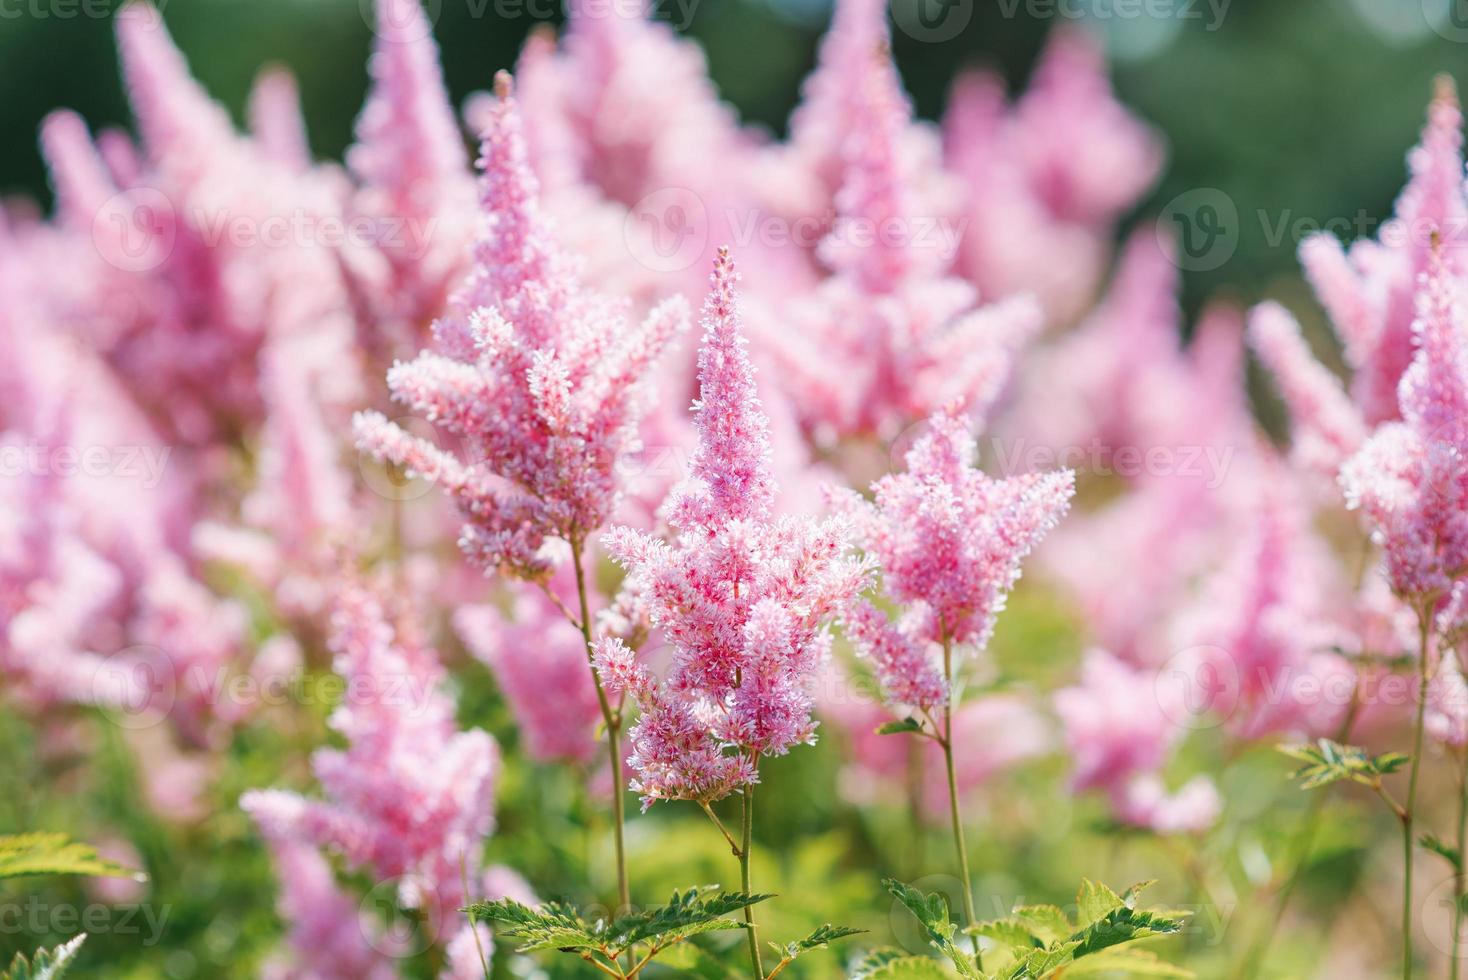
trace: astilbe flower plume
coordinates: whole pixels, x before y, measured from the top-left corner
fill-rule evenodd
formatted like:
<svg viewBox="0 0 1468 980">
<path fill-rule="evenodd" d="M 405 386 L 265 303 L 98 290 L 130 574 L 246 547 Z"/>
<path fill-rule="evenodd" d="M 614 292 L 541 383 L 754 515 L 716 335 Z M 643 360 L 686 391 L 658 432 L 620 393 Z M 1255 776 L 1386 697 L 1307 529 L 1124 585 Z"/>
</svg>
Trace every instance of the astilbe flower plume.
<svg viewBox="0 0 1468 980">
<path fill-rule="evenodd" d="M 1418 315 L 1413 327 L 1417 350 L 1399 385 L 1400 421 L 1380 425 L 1357 454 L 1342 466 L 1341 480 L 1349 506 L 1360 509 L 1384 552 L 1387 574 L 1396 594 L 1415 603 L 1437 604 L 1468 572 L 1468 349 L 1458 285 L 1440 261 L 1434 261 L 1418 296 Z"/>
<path fill-rule="evenodd" d="M 347 152 L 346 163 L 359 185 L 349 208 L 353 215 L 371 219 L 379 237 L 372 245 L 384 261 L 381 275 L 361 277 L 383 319 L 406 329 L 406 341 L 422 339 L 416 333 L 442 314 L 452 290 L 465 272 L 473 238 L 474 188 L 465 143 L 445 89 L 429 21 L 418 0 L 378 0 L 374 50 L 368 67 L 373 86 L 356 125 L 356 143 Z"/>
<path fill-rule="evenodd" d="M 1462 143 L 1463 118 L 1452 79 L 1440 75 L 1421 140 L 1408 157 L 1410 180 L 1397 200 L 1393 217 L 1383 228 L 1378 240 L 1359 240 L 1346 252 L 1333 234 L 1319 233 L 1302 243 L 1298 256 L 1343 345 L 1345 360 L 1352 370 L 1351 395 L 1365 421 L 1373 426 L 1399 417 L 1398 382 L 1413 358 L 1418 282 L 1430 266 L 1434 238 L 1441 240 L 1441 261 L 1452 276 L 1465 272 L 1465 231 L 1468 227 L 1468 198 L 1465 194 Z"/>
<path fill-rule="evenodd" d="M 1010 377 L 1016 354 L 1040 328 L 1040 307 L 1027 296 L 976 309 L 977 294 L 970 284 L 943 274 L 953 259 L 947 238 L 955 230 L 940 202 L 948 195 L 923 196 L 921 175 L 904 144 L 913 114 L 888 50 L 874 48 L 865 53 L 866 70 L 848 79 L 861 108 L 843 142 L 842 186 L 836 197 L 836 221 L 817 252 L 834 274 L 788 308 L 797 329 L 772 330 L 760 339 L 769 345 L 783 388 L 807 434 L 820 445 L 851 437 L 887 439 L 957 397 L 979 415 L 998 399 Z"/>
<path fill-rule="evenodd" d="M 63 114 L 49 120 L 42 139 L 62 210 L 67 262 L 94 273 L 80 287 L 59 281 L 52 286 L 58 316 L 77 327 L 116 370 L 165 435 L 189 447 L 209 447 L 251 432 L 265 409 L 258 382 L 260 355 L 271 346 L 286 343 L 303 369 L 329 383 L 329 402 L 337 407 L 359 394 L 360 379 L 351 347 L 355 322 L 336 243 L 296 234 L 294 228 L 340 217 L 338 180 L 280 160 L 274 148 L 236 134 L 228 115 L 191 77 L 158 12 L 139 1 L 115 17 L 121 65 L 140 134 L 140 148 L 105 155 L 74 116 Z"/>
<path fill-rule="evenodd" d="M 499 770 L 498 746 L 486 732 L 456 730 L 453 701 L 440 689 L 446 676 L 436 656 L 410 620 L 392 615 L 370 587 L 349 581 L 339 589 L 333 613 L 331 645 L 337 671 L 347 683 L 347 697 L 330 718 L 331 727 L 347 741 L 344 749 L 319 748 L 312 756 L 313 770 L 326 793 L 326 799 L 309 799 L 281 790 L 250 791 L 240 801 L 270 839 L 299 841 L 339 853 L 348 866 L 370 872 L 380 882 L 397 882 L 400 903 L 422 910 L 444 937 L 465 926 L 457 910 L 480 895 L 470 876 L 479 874 L 482 844 L 491 830 L 494 780 Z"/>
<path fill-rule="evenodd" d="M 704 314 L 705 335 L 699 357 L 700 396 L 695 406 L 699 435 L 689 480 L 668 500 L 667 519 L 675 533 L 671 542 L 626 527 L 612 530 L 604 540 L 612 556 L 628 569 L 630 582 L 645 596 L 652 622 L 674 649 L 670 676 L 659 684 L 619 638 L 598 642 L 597 663 L 610 690 L 631 697 L 643 711 L 631 734 L 634 785 L 649 806 L 655 800 L 687 799 L 707 804 L 756 781 L 759 757 L 782 754 L 815 738 L 810 685 L 830 646 L 825 624 L 865 583 L 866 566 L 847 555 L 847 530 L 841 522 L 772 514 L 777 491 L 771 473 L 769 438 L 739 320 L 733 262 L 724 250 L 716 262 Z"/>
<path fill-rule="evenodd" d="M 1107 791 L 1114 813 L 1124 822 L 1169 832 L 1203 830 L 1215 820 L 1222 802 L 1206 777 L 1198 777 L 1170 797 L 1163 789 L 1159 773 L 1185 729 L 1188 712 L 1186 677 L 1178 672 L 1159 673 L 1130 666 L 1103 650 L 1093 650 L 1084 657 L 1079 685 L 1056 692 L 1053 703 L 1064 728 L 1066 746 L 1075 765 L 1071 784 L 1076 792 L 1097 788 Z"/>
<path fill-rule="evenodd" d="M 975 467 L 976 442 L 959 403 L 929 417 L 928 430 L 906 454 L 906 471 L 881 478 L 873 485 L 874 501 L 868 505 L 851 493 L 845 500 L 856 522 L 860 543 L 880 564 L 887 594 L 908 609 L 895 633 L 880 614 L 859 604 L 847 618 L 858 645 L 869 651 L 884 681 L 895 691 L 909 690 L 928 696 L 942 692 L 923 671 L 924 660 L 911 644 L 984 648 L 1020 572 L 1020 563 L 1067 511 L 1074 488 L 1074 474 L 1068 470 L 994 480 Z"/>
<path fill-rule="evenodd" d="M 473 655 L 489 667 L 504 694 L 522 735 L 525 755 L 540 762 L 567 761 L 588 763 L 597 749 L 595 730 L 600 720 L 598 699 L 588 667 L 585 639 L 566 619 L 559 606 L 541 592 L 523 586 L 514 593 L 510 616 L 487 604 L 459 607 L 453 617 L 455 629 Z M 562 606 L 576 602 L 574 595 L 562 600 Z"/>
<path fill-rule="evenodd" d="M 1081 30 L 1061 29 L 1053 35 L 1026 91 L 1007 107 L 1003 80 L 984 71 L 962 74 L 954 84 L 943 120 L 944 163 L 963 180 L 965 230 L 957 269 L 990 300 L 1028 293 L 1040 299 L 1051 322 L 1071 322 L 1093 299 L 1109 256 L 1114 221 L 1145 194 L 1162 170 L 1164 152 L 1159 137 L 1116 101 L 1108 83 L 1100 42 Z"/>
<path fill-rule="evenodd" d="M 448 315 L 434 325 L 439 349 L 394 366 L 387 379 L 396 400 L 464 442 L 462 457 L 412 435 L 374 411 L 357 415 L 357 442 L 365 450 L 437 483 L 457 500 L 466 519 L 460 545 L 479 564 L 538 579 L 550 571 L 550 562 L 540 551 L 547 538 L 563 538 L 577 548 L 609 518 L 618 497 L 617 461 L 637 444 L 636 423 L 645 410 L 647 377 L 658 356 L 684 325 L 687 313 L 679 299 L 660 305 L 639 325 L 628 325 L 620 304 L 582 288 L 572 263 L 553 240 L 537 201 L 537 184 L 526 163 L 525 146 L 509 74 L 497 78 L 498 99 L 483 138 L 481 196 L 485 225 L 475 251 L 475 268 Z"/>
</svg>

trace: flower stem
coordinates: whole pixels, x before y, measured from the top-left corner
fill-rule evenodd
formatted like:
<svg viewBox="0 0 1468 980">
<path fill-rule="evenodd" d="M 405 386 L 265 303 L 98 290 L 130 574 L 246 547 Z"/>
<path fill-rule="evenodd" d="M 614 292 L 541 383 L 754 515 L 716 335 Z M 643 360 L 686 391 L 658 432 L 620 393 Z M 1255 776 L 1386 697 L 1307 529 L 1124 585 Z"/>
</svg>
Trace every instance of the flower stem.
<svg viewBox="0 0 1468 980">
<path fill-rule="evenodd" d="M 961 814 L 955 767 L 952 734 L 953 697 L 952 643 L 945 635 L 943 644 L 944 672 L 948 690 L 943 707 L 943 735 L 940 743 L 944 753 L 949 796 L 951 822 L 959 868 L 966 923 L 971 926 L 977 922 L 972 895 L 970 870 Z M 976 934 L 972 939 L 975 962 L 979 970 L 983 969 L 979 938 Z"/>
<path fill-rule="evenodd" d="M 750 782 L 743 789 L 742 824 L 742 841 L 739 851 L 741 874 L 741 887 L 746 896 L 752 894 L 750 866 L 752 840 L 754 783 Z M 747 926 L 746 930 L 753 977 L 757 980 L 765 980 L 756 926 L 752 904 L 744 907 L 744 916 Z M 757 756 L 753 761 L 757 764 Z"/>
<path fill-rule="evenodd" d="M 1465 893 L 1468 889 L 1468 880 L 1462 866 L 1462 856 L 1468 848 L 1468 745 L 1459 751 L 1459 804 L 1457 830 L 1457 852 L 1459 856 L 1459 864 L 1455 876 L 1453 921 L 1454 925 L 1450 980 L 1458 980 L 1460 973 L 1460 963 L 1465 951 L 1461 940 L 1464 915 L 1463 905 Z"/>
<path fill-rule="evenodd" d="M 1327 796 L 1324 792 L 1315 792 L 1293 842 L 1289 876 L 1277 890 L 1274 905 L 1259 937 L 1255 940 L 1246 956 L 1241 959 L 1239 968 L 1232 976 L 1237 980 L 1248 980 L 1257 974 L 1258 966 L 1266 956 L 1303 873 L 1313 848 Z M 1349 744 L 1361 707 L 1361 676 L 1358 670 L 1355 676 L 1350 701 L 1335 738 L 1338 743 Z"/>
<path fill-rule="evenodd" d="M 1431 631 L 1431 610 L 1425 606 L 1419 609 L 1418 694 L 1414 724 L 1413 749 L 1409 763 L 1410 769 L 1407 797 L 1399 815 L 1403 831 L 1404 874 L 1402 914 L 1402 939 L 1403 947 L 1402 970 L 1403 980 L 1410 980 L 1413 966 L 1412 916 L 1412 896 L 1414 844 L 1413 837 L 1414 813 L 1423 744 L 1425 713 L 1429 679 L 1428 660 Z"/>
<path fill-rule="evenodd" d="M 582 556 L 583 541 L 572 540 L 573 565 L 578 595 L 580 614 L 579 625 L 586 644 L 586 651 L 604 724 L 607 732 L 613 791 L 612 798 L 614 825 L 614 842 L 619 905 L 618 913 L 629 911 L 631 904 L 625 853 L 625 826 L 624 785 L 620 744 L 621 719 L 610 703 L 592 659 L 593 638 L 588 596 L 588 589 Z"/>
</svg>

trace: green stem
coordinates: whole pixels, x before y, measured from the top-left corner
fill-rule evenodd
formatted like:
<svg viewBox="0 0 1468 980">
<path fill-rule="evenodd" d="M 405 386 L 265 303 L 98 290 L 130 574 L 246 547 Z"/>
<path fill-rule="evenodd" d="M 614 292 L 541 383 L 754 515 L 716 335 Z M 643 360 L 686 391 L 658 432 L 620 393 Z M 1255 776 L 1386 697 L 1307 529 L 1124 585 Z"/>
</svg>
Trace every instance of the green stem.
<svg viewBox="0 0 1468 980">
<path fill-rule="evenodd" d="M 1305 868 L 1313 847 L 1327 795 L 1323 792 L 1315 792 L 1312 797 L 1291 849 L 1290 874 L 1278 891 L 1272 911 L 1263 928 L 1261 936 L 1255 940 L 1234 976 L 1238 980 L 1250 980 L 1257 975 L 1257 968 L 1267 954 Z M 1355 676 L 1350 700 L 1335 739 L 1339 743 L 1348 744 L 1361 709 L 1360 692 L 1361 678 L 1359 672 Z"/>
<path fill-rule="evenodd" d="M 583 541 L 577 539 L 571 541 L 574 570 L 578 595 L 580 614 L 579 626 L 582 632 L 600 709 L 608 736 L 608 746 L 613 788 L 612 796 L 615 856 L 619 906 L 616 913 L 624 913 L 631 908 L 630 892 L 626 866 L 624 788 L 620 742 L 621 719 L 611 706 L 593 661 L 593 639 L 588 597 L 588 591 L 582 556 Z"/>
<path fill-rule="evenodd" d="M 953 688 L 952 645 L 945 632 L 943 643 L 944 673 L 948 689 L 943 710 L 943 735 L 940 743 L 944 752 L 952 828 L 961 879 L 961 889 L 967 925 L 974 925 L 977 921 L 971 890 L 971 877 L 960 806 L 954 759 L 952 732 L 952 692 Z M 981 972 L 983 967 L 979 936 L 972 937 L 974 957 L 978 968 Z"/>
<path fill-rule="evenodd" d="M 739 851 L 739 857 L 741 873 L 741 888 L 746 895 L 752 895 L 750 866 L 752 841 L 754 783 L 750 783 L 743 788 L 742 823 L 742 842 Z M 747 926 L 746 930 L 751 964 L 754 980 L 765 980 L 763 969 L 755 920 L 752 906 L 745 906 L 744 915 Z M 751 760 L 757 765 L 757 756 Z"/>
<path fill-rule="evenodd" d="M 1413 749 L 1409 764 L 1410 768 L 1407 797 L 1400 813 L 1403 832 L 1404 878 L 1402 912 L 1402 971 L 1403 980 L 1410 980 L 1413 967 L 1412 916 L 1412 896 L 1414 844 L 1413 835 L 1414 813 L 1423 744 L 1425 709 L 1428 687 L 1428 660 L 1430 639 L 1431 610 L 1425 606 L 1418 610 L 1420 639 L 1418 661 L 1419 684 L 1414 724 Z"/>
<path fill-rule="evenodd" d="M 1468 745 L 1460 750 L 1459 767 L 1459 804 L 1457 830 L 1457 852 L 1459 856 L 1459 866 L 1456 870 L 1455 877 L 1453 920 L 1454 924 L 1452 958 L 1450 968 L 1450 980 L 1459 980 L 1460 966 L 1464 951 L 1461 939 L 1464 915 L 1463 903 L 1468 884 L 1462 865 L 1462 856 L 1468 848 Z"/>
</svg>

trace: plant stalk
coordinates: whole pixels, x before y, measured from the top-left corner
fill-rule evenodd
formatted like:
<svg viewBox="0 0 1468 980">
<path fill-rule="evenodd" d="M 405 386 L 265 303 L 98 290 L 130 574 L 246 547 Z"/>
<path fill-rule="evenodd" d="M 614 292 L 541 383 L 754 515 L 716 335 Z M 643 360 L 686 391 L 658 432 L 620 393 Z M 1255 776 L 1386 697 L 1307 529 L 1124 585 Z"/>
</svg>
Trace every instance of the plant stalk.
<svg viewBox="0 0 1468 980">
<path fill-rule="evenodd" d="M 739 851 L 739 857 L 741 873 L 741 887 L 746 896 L 752 895 L 750 864 L 752 843 L 753 809 L 754 784 L 750 783 L 743 788 L 742 799 L 742 841 Z M 748 904 L 744 909 L 744 914 L 751 965 L 754 980 L 765 980 L 753 908 Z M 757 764 L 757 757 L 753 760 Z"/>
<path fill-rule="evenodd" d="M 1411 757 L 1407 796 L 1400 815 L 1403 833 L 1404 875 L 1402 913 L 1402 980 L 1410 980 L 1413 968 L 1412 907 L 1414 842 L 1413 837 L 1414 814 L 1423 745 L 1425 710 L 1429 684 L 1428 661 L 1431 632 L 1431 611 L 1425 605 L 1417 611 L 1419 619 L 1418 694 L 1414 724 L 1413 748 Z"/>
<path fill-rule="evenodd" d="M 944 671 L 947 689 L 943 711 L 943 735 L 940 743 L 943 748 L 949 796 L 951 822 L 960 873 L 966 924 L 972 926 L 977 920 L 971 889 L 971 877 L 960 806 L 954 759 L 952 732 L 953 698 L 952 643 L 945 634 L 943 643 Z M 972 937 L 975 962 L 981 972 L 983 967 L 979 936 Z"/>
<path fill-rule="evenodd" d="M 623 766 L 620 744 L 621 719 L 618 712 L 614 711 L 606 694 L 593 660 L 593 639 L 587 585 L 582 556 L 583 542 L 575 539 L 571 543 L 580 614 L 579 625 L 585 641 L 587 655 L 603 720 L 608 736 L 608 746 L 613 788 L 612 801 L 614 824 L 614 843 L 619 907 L 618 914 L 631 910 L 631 904 L 625 853 L 625 816 Z"/>
<path fill-rule="evenodd" d="M 1465 892 L 1468 892 L 1468 878 L 1464 872 L 1462 856 L 1468 848 L 1468 745 L 1460 749 L 1459 768 L 1459 802 L 1456 843 L 1460 866 L 1455 871 L 1452 957 L 1450 967 L 1450 980 L 1459 980 L 1460 966 L 1464 953 L 1462 937 Z"/>
</svg>

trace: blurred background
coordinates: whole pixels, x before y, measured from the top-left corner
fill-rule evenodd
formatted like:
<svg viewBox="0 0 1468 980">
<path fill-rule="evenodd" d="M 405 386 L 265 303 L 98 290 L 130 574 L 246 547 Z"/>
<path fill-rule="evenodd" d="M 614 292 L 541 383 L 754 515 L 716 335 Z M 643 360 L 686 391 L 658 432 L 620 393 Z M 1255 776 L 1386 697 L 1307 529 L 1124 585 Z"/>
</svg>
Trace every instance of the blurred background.
<svg viewBox="0 0 1468 980">
<path fill-rule="evenodd" d="M 965 0 L 894 0 L 896 54 L 920 113 L 931 118 L 941 113 L 950 81 L 963 65 L 986 64 L 1021 86 L 1049 29 L 1059 22 L 1084 22 L 1107 37 L 1120 96 L 1167 135 L 1171 166 L 1140 212 L 1155 215 L 1180 194 L 1203 188 L 1221 189 L 1238 207 L 1237 250 L 1218 267 L 1188 270 L 1188 307 L 1222 291 L 1248 302 L 1265 293 L 1289 290 L 1298 238 L 1325 223 L 1349 239 L 1376 232 L 1404 178 L 1404 155 L 1420 126 L 1434 73 L 1468 74 L 1468 5 L 1461 0 Z M 264 63 L 286 63 L 299 79 L 315 153 L 335 158 L 346 144 L 365 89 L 370 0 L 163 0 L 165 19 L 203 84 L 238 114 L 253 75 Z M 107 17 L 121 0 L 0 0 L 0 126 L 8 150 L 0 159 L 0 193 L 47 197 L 34 134 L 45 113 L 63 105 L 80 111 L 94 126 L 127 121 Z M 781 132 L 829 15 L 830 0 L 658 0 L 657 11 L 703 44 L 719 89 L 750 120 Z M 561 20 L 560 0 L 433 0 L 449 86 L 456 101 L 488 84 L 495 69 L 511 66 L 524 36 L 538 24 Z"/>
</svg>

